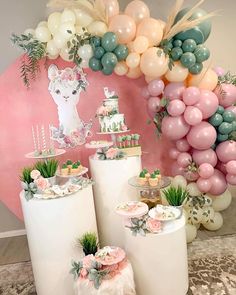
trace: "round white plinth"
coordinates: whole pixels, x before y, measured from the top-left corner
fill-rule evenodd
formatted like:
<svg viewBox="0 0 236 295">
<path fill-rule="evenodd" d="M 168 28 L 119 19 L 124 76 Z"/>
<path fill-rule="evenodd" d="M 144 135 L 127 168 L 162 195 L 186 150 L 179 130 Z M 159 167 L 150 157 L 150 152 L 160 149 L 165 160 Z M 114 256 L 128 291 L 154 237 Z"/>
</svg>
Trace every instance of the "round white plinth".
<svg viewBox="0 0 236 295">
<path fill-rule="evenodd" d="M 125 247 L 127 255 L 133 267 L 137 293 L 137 295 L 186 295 L 188 288 L 188 275 L 187 252 L 187 248 L 185 230 L 185 220 L 182 215 L 181 219 L 172 222 L 174 226 L 168 226 L 166 230 L 159 234 L 147 234 L 145 238 L 139 235 L 133 236 L 129 229 L 125 229 Z"/>
<path fill-rule="evenodd" d="M 78 245 L 77 238 L 88 231 L 97 232 L 95 212 L 93 198 L 92 187 L 90 184 L 88 187 L 70 196 L 62 198 L 48 200 L 34 199 L 27 202 L 24 197 L 23 193 L 20 194 L 21 201 L 28 240 L 30 253 L 37 292 L 38 295 L 70 295 L 74 294 L 73 282 L 73 277 L 69 272 L 71 268 L 71 260 L 78 260 L 82 258 L 82 252 Z"/>
<path fill-rule="evenodd" d="M 92 157 L 89 158 L 90 165 L 90 169 L 92 177 L 95 182 L 94 188 L 94 198 L 97 218 L 99 233 L 99 239 L 102 247 L 108 245 L 114 245 L 123 248 L 124 246 L 124 228 L 120 217 L 114 212 L 117 205 L 123 202 L 131 200 L 137 200 L 139 197 L 136 190 L 132 188 L 128 185 L 128 179 L 138 174 L 141 169 L 141 159 L 140 155 L 135 157 L 129 157 L 125 159 L 117 160 L 99 160 Z"/>
</svg>

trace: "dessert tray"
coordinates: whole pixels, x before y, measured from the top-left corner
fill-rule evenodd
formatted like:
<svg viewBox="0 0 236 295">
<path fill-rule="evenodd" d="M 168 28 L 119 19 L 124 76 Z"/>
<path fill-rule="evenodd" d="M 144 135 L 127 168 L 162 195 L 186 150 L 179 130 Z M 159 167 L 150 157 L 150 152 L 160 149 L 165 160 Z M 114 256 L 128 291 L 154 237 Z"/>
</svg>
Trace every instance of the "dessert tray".
<svg viewBox="0 0 236 295">
<path fill-rule="evenodd" d="M 161 221 L 169 221 L 177 219 L 181 217 L 182 213 L 180 209 L 176 207 L 169 206 L 157 205 L 156 207 L 150 210 L 148 214 L 151 218 Z"/>
<path fill-rule="evenodd" d="M 107 246 L 99 250 L 98 251 L 95 255 L 97 261 L 101 263 L 103 265 L 113 265 L 118 263 L 122 261 L 126 256 L 125 251 L 122 249 L 118 247 L 111 246 Z"/>
<path fill-rule="evenodd" d="M 55 152 L 51 154 L 44 155 L 42 154 L 36 155 L 35 152 L 31 152 L 26 154 L 25 155 L 26 158 L 37 159 L 45 159 L 49 158 L 56 157 L 65 153 L 67 152 L 63 149 L 55 149 Z"/>
<path fill-rule="evenodd" d="M 59 170 L 58 172 L 57 170 L 56 174 L 58 177 L 65 178 L 69 178 L 78 177 L 83 175 L 87 173 L 88 172 L 88 168 L 84 167 L 83 167 L 81 171 L 77 173 L 74 173 L 66 175 L 62 175 Z"/>
<path fill-rule="evenodd" d="M 119 131 L 105 132 L 97 132 L 97 134 L 101 135 L 104 134 L 102 135 L 109 134 L 107 135 L 111 134 L 109 135 L 116 134 L 126 133 L 130 131 L 130 129 L 128 129 L 124 131 L 123 130 Z"/>
<path fill-rule="evenodd" d="M 154 186 L 146 185 L 141 185 L 138 181 L 138 176 L 134 176 L 128 180 L 129 185 L 130 185 L 136 188 L 144 190 L 152 190 L 164 188 L 168 186 L 171 182 L 169 178 L 167 177 L 162 176 L 162 177 L 159 181 L 158 185 Z"/>
<path fill-rule="evenodd" d="M 148 210 L 149 210 L 148 205 L 142 202 L 136 201 L 130 201 L 126 202 L 117 206 L 116 209 L 116 213 L 124 217 L 133 218 L 137 218 L 147 214 Z"/>
<path fill-rule="evenodd" d="M 67 196 L 72 194 L 80 190 L 82 186 L 70 183 L 69 185 L 68 183 L 62 186 L 56 185 L 55 185 L 45 190 L 44 191 L 42 194 L 36 194 L 35 193 L 34 198 L 39 199 L 53 199 Z"/>
</svg>

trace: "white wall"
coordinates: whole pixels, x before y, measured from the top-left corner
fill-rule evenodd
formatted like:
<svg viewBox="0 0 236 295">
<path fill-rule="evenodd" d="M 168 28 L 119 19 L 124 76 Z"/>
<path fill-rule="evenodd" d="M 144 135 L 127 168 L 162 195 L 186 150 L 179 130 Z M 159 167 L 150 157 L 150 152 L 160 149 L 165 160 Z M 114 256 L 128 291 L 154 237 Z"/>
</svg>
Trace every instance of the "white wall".
<svg viewBox="0 0 236 295">
<path fill-rule="evenodd" d="M 2 0 L 0 4 L 0 21 L 1 39 L 0 54 L 1 58 L 0 67 L 0 74 L 8 67 L 20 53 L 16 48 L 11 45 L 10 36 L 12 32 L 19 33 L 23 32 L 26 28 L 35 27 L 37 23 L 45 18 L 47 14 L 46 4 L 48 0 L 12 0 L 4 1 Z M 227 69 L 231 69 L 232 72 L 236 72 L 235 46 L 236 37 L 234 30 L 236 27 L 236 19 L 235 15 L 236 7 L 236 0 L 230 0 L 225 1 L 219 0 L 206 0 L 203 6 L 206 10 L 211 11 L 220 10 L 220 16 L 216 17 L 212 20 L 213 24 L 212 34 L 207 42 L 212 54 L 212 63 L 215 65 L 221 65 Z M 0 232 L 5 231 L 18 229 L 23 227 L 23 223 L 19 222 L 0 202 Z M 146 2 L 150 8 L 152 16 L 165 20 L 174 1 L 160 0 L 147 0 Z M 129 0 L 120 0 L 121 9 L 124 9 Z M 198 0 L 185 0 L 186 5 L 191 5 Z"/>
</svg>

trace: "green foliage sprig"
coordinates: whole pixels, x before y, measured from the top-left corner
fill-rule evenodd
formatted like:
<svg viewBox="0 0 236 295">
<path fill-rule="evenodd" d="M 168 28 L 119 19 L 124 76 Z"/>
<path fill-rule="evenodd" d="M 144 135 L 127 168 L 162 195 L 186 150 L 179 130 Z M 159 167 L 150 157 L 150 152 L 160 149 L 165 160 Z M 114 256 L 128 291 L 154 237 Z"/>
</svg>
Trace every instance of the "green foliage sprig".
<svg viewBox="0 0 236 295">
<path fill-rule="evenodd" d="M 160 58 L 162 56 L 160 55 L 164 52 L 165 56 L 168 56 L 169 60 L 168 65 L 169 70 L 173 70 L 172 69 L 174 66 L 175 65 L 170 53 L 171 53 L 171 51 L 172 47 L 170 46 L 171 44 L 170 40 L 164 39 L 166 40 L 162 40 L 159 46 L 161 46 L 159 47 L 163 49 L 162 50 L 159 49 L 157 52 L 157 54 Z M 163 50 L 163 52 L 161 51 Z"/>
<path fill-rule="evenodd" d="M 29 184 L 34 181 L 33 180 L 31 177 L 31 175 L 30 175 L 33 169 L 32 167 L 24 167 L 21 173 L 20 178 L 21 181 L 26 183 Z"/>
<path fill-rule="evenodd" d="M 55 176 L 58 166 L 58 161 L 54 159 L 49 159 L 51 160 L 41 161 L 36 162 L 35 167 L 41 174 L 44 178 L 49 178 Z"/>
<path fill-rule="evenodd" d="M 225 75 L 221 76 L 218 77 L 218 84 L 220 85 L 224 83 L 225 84 L 232 84 L 236 86 L 236 75 L 233 75 L 229 72 L 228 71 Z"/>
<path fill-rule="evenodd" d="M 80 245 L 82 246 L 84 254 L 86 255 L 90 255 L 91 254 L 95 255 L 98 249 L 98 245 L 97 236 L 96 234 L 91 232 L 87 232 L 78 240 Z"/>
<path fill-rule="evenodd" d="M 183 188 L 179 186 L 177 188 L 172 186 L 171 185 L 168 189 L 164 190 L 163 191 L 164 194 L 169 205 L 174 206 L 181 206 L 185 200 L 189 195 L 188 191 Z"/>
</svg>

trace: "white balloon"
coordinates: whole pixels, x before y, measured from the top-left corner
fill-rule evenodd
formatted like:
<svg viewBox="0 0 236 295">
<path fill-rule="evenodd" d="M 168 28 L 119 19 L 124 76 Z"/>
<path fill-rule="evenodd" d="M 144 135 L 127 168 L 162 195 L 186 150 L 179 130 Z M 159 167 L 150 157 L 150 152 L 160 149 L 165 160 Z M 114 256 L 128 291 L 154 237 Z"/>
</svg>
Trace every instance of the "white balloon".
<svg viewBox="0 0 236 295">
<path fill-rule="evenodd" d="M 192 208 L 188 210 L 187 209 L 188 219 L 188 223 L 193 224 L 197 224 L 201 223 L 203 216 L 203 212 L 202 208 L 198 207 L 194 207 Z"/>
<path fill-rule="evenodd" d="M 54 35 L 56 34 L 58 30 L 61 23 L 61 13 L 59 12 L 55 12 L 51 14 L 50 14 L 48 18 L 48 27 L 51 33 Z"/>
<path fill-rule="evenodd" d="M 93 35 L 102 36 L 108 31 L 108 27 L 107 26 L 104 22 L 100 21 L 95 21 L 90 24 L 89 24 L 87 28 L 89 33 Z"/>
<path fill-rule="evenodd" d="M 203 207 L 207 207 L 212 206 L 212 198 L 207 195 L 205 195 L 201 197 L 203 198 L 205 203 L 204 203 Z"/>
<path fill-rule="evenodd" d="M 66 46 L 67 47 L 63 47 L 60 52 L 60 55 L 63 60 L 67 61 L 71 61 L 69 58 L 69 53 L 70 49 Z"/>
<path fill-rule="evenodd" d="M 79 57 L 81 57 L 83 60 L 88 61 L 89 61 L 89 60 L 93 55 L 93 50 L 91 45 L 87 44 L 86 44 L 82 46 L 78 49 L 78 53 Z"/>
<path fill-rule="evenodd" d="M 185 189 L 187 186 L 187 181 L 182 175 L 178 175 L 174 177 L 172 182 L 172 186 L 176 187 L 177 188 L 179 186 Z"/>
<path fill-rule="evenodd" d="M 85 34 L 84 33 L 83 28 L 79 25 L 77 25 L 75 26 L 76 34 L 81 35 Z"/>
<path fill-rule="evenodd" d="M 200 227 L 202 225 L 199 223 L 197 224 L 195 224 L 195 226 L 197 229 L 197 231 Z"/>
<path fill-rule="evenodd" d="M 56 55 L 58 56 L 60 52 L 60 50 L 56 45 L 54 40 L 50 40 L 47 44 L 47 48 L 46 49 L 48 54 L 52 56 L 56 56 Z"/>
<path fill-rule="evenodd" d="M 59 56 L 59 54 L 55 55 L 48 55 L 48 58 L 54 60 L 58 58 Z"/>
<path fill-rule="evenodd" d="M 67 22 L 71 22 L 71 23 L 75 24 L 76 20 L 76 18 L 75 14 L 72 10 L 68 9 L 64 9 L 63 13 L 62 11 L 61 19 L 61 23 Z"/>
<path fill-rule="evenodd" d="M 216 196 L 209 195 L 210 198 L 211 196 L 213 203 L 212 201 L 212 206 L 216 212 L 222 211 L 226 209 L 230 206 L 232 200 L 232 196 L 231 192 L 227 189 L 223 194 Z"/>
<path fill-rule="evenodd" d="M 201 223 L 205 223 L 204 224 L 211 222 L 211 219 L 212 221 L 215 215 L 215 212 L 213 208 L 209 206 L 210 207 L 205 207 L 203 208 L 202 217 Z"/>
<path fill-rule="evenodd" d="M 196 238 L 197 234 L 197 230 L 196 226 L 190 224 L 186 224 L 185 226 L 186 234 L 187 243 L 190 243 Z"/>
<path fill-rule="evenodd" d="M 91 24 L 94 19 L 88 14 L 85 12 L 79 9 L 76 9 L 75 11 L 76 19 L 76 23 L 81 26 L 83 27 L 87 27 L 90 23 Z"/>
<path fill-rule="evenodd" d="M 38 23 L 37 27 L 41 27 L 42 26 L 47 27 L 48 25 L 47 21 L 42 21 Z"/>
<path fill-rule="evenodd" d="M 37 27 L 35 31 L 35 35 L 38 40 L 42 42 L 48 42 L 51 38 L 51 34 L 48 28 L 43 26 L 39 27 Z"/>
<path fill-rule="evenodd" d="M 213 217 L 213 222 L 205 223 L 203 225 L 205 228 L 211 231 L 215 231 L 219 229 L 223 226 L 223 219 L 222 215 L 218 212 L 215 212 L 214 219 Z"/>
<path fill-rule="evenodd" d="M 195 196 L 200 196 L 201 194 L 201 193 L 198 188 L 195 182 L 191 182 L 193 183 L 189 183 L 187 186 L 187 190 L 189 191 L 189 195 L 194 197 Z"/>
<path fill-rule="evenodd" d="M 71 22 L 64 22 L 66 23 L 62 23 L 59 28 L 59 31 L 66 40 L 69 40 L 75 33 L 75 27 L 73 23 Z"/>
<path fill-rule="evenodd" d="M 89 61 L 87 60 L 82 60 L 82 63 L 81 61 L 80 66 L 84 69 L 89 68 Z"/>
<path fill-rule="evenodd" d="M 35 30 L 30 28 L 28 30 L 27 28 L 24 32 L 24 35 L 28 35 L 31 34 L 34 38 L 35 36 Z"/>
<path fill-rule="evenodd" d="M 58 49 L 62 49 L 66 44 L 67 41 L 61 33 L 57 33 L 56 35 L 55 33 L 53 40 L 55 44 Z"/>
</svg>

